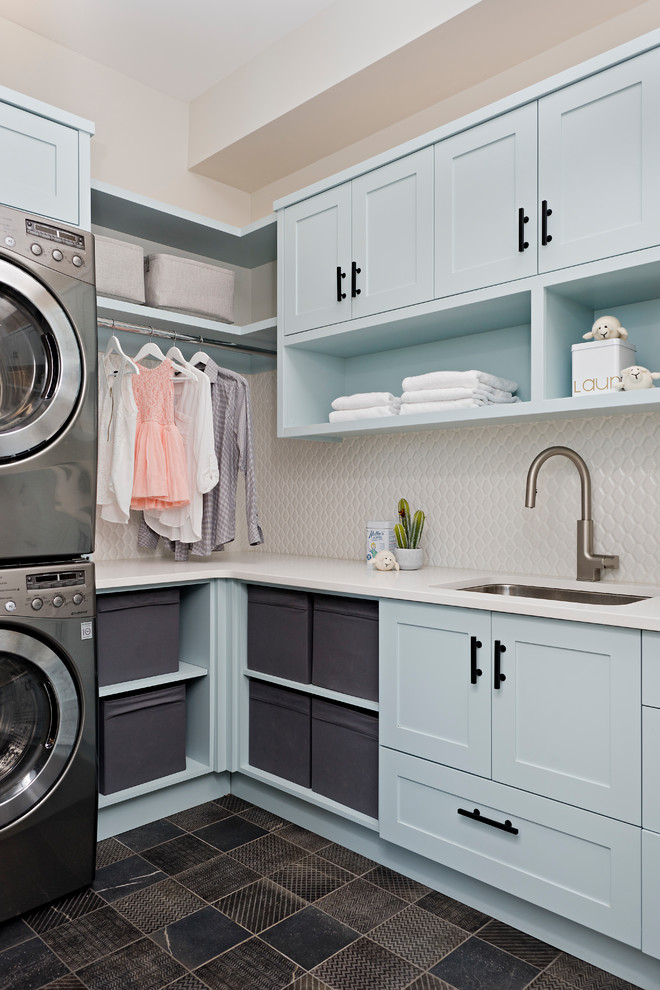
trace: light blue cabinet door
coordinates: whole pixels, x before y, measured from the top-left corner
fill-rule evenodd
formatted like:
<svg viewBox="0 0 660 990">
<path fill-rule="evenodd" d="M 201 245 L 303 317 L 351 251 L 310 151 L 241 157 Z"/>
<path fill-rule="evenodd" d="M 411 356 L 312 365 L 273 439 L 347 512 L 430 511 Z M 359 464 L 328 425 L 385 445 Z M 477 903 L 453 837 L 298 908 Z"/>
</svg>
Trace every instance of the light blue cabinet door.
<svg viewBox="0 0 660 990">
<path fill-rule="evenodd" d="M 0 104 L 0 200 L 9 206 L 73 224 L 79 224 L 79 201 L 78 130 L 4 103 Z"/>
<path fill-rule="evenodd" d="M 642 951 L 660 960 L 660 834 L 644 830 L 642 834 Z"/>
<path fill-rule="evenodd" d="M 435 238 L 436 260 L 435 295 L 440 297 L 531 275 L 537 272 L 536 227 L 537 180 L 537 110 L 535 102 L 451 137 L 435 145 Z"/>
<path fill-rule="evenodd" d="M 352 298 L 352 317 L 356 318 L 423 302 L 433 298 L 433 150 L 429 147 L 364 175 L 352 181 L 352 261 L 355 265 L 354 291 Z"/>
<path fill-rule="evenodd" d="M 476 774 L 490 777 L 490 684 L 491 678 L 489 645 L 490 617 L 486 612 L 404 602 L 383 601 L 380 607 L 380 740 L 383 745 Z"/>
<path fill-rule="evenodd" d="M 660 127 L 660 50 L 656 49 L 622 63 L 539 100 L 539 198 L 553 211 L 547 219 L 547 232 L 551 240 L 539 246 L 539 270 L 547 271 L 643 248 L 660 242 Z"/>
<path fill-rule="evenodd" d="M 501 656 L 501 673 L 506 679 L 493 688 L 493 779 L 634 824 L 641 824 L 641 633 L 635 630 L 496 613 L 492 618 L 493 640 L 506 650 Z"/>
<path fill-rule="evenodd" d="M 284 334 L 290 334 L 347 320 L 351 315 L 351 267 L 350 182 L 287 208 L 284 215 Z M 337 269 L 345 276 L 338 280 Z"/>
</svg>

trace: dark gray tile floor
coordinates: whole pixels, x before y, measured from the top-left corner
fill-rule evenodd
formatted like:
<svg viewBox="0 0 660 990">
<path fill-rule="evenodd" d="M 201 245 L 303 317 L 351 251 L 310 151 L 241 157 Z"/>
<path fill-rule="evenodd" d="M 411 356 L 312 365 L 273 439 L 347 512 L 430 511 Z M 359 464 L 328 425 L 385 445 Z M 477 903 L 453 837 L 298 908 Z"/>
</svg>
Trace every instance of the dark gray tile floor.
<svg viewBox="0 0 660 990">
<path fill-rule="evenodd" d="M 93 887 L 0 925 L 0 990 L 231 990 L 591 990 L 636 990 L 633 986 L 431 889 L 231 795 L 100 842 Z"/>
</svg>

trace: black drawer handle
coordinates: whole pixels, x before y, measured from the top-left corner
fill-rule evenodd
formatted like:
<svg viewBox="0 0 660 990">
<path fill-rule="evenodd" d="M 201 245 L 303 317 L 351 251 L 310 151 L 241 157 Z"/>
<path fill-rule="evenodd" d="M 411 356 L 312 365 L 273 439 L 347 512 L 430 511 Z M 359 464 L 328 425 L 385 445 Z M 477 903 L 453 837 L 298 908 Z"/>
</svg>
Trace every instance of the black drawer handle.
<svg viewBox="0 0 660 990">
<path fill-rule="evenodd" d="M 518 210 L 518 250 L 522 253 L 529 247 L 529 243 L 525 239 L 525 234 L 524 225 L 529 222 L 529 217 L 525 215 L 525 211 L 523 207 Z"/>
<path fill-rule="evenodd" d="M 346 293 L 342 292 L 342 279 L 346 278 L 346 273 L 342 271 L 340 266 L 337 266 L 336 273 L 336 281 L 337 301 L 340 302 L 346 298 Z"/>
<path fill-rule="evenodd" d="M 518 828 L 513 827 L 511 821 L 507 819 L 504 823 L 499 822 L 489 818 L 482 816 L 479 810 L 475 808 L 473 811 L 469 811 L 458 807 L 457 812 L 458 814 L 484 824 L 504 831 L 517 836 L 519 832 Z"/>
<path fill-rule="evenodd" d="M 494 644 L 494 688 L 499 690 L 500 684 L 506 680 L 506 675 L 501 672 L 501 655 L 506 652 L 506 646 L 499 641 L 497 639 Z"/>
<path fill-rule="evenodd" d="M 482 676 L 482 670 L 477 667 L 477 650 L 482 648 L 482 642 L 478 640 L 476 636 L 471 636 L 470 641 L 470 664 L 471 684 L 476 684 L 478 677 Z"/>
<path fill-rule="evenodd" d="M 354 298 L 361 293 L 361 289 L 357 289 L 357 275 L 361 273 L 362 269 L 359 267 L 357 267 L 357 263 L 353 260 L 352 265 L 351 288 L 351 294 L 353 298 Z"/>
<path fill-rule="evenodd" d="M 547 200 L 542 200 L 542 235 L 541 240 L 542 246 L 545 246 L 552 241 L 552 235 L 548 234 L 548 219 L 552 214 L 552 209 L 548 208 Z"/>
</svg>

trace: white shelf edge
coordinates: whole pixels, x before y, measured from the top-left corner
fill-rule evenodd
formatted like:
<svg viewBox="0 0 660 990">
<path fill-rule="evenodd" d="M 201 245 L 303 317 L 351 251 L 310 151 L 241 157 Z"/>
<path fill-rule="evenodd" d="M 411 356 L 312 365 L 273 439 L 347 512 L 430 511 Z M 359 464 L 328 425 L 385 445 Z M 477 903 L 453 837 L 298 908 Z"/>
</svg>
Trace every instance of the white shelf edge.
<svg viewBox="0 0 660 990">
<path fill-rule="evenodd" d="M 270 683 L 295 690 L 299 692 L 351 705 L 357 708 L 375 712 L 379 712 L 379 703 L 370 700 L 320 687 L 313 684 L 307 684 L 244 668 L 242 672 L 247 678 Z"/>
<path fill-rule="evenodd" d="M 166 684 L 208 676 L 208 669 L 181 661 L 177 671 L 101 686 L 99 690 L 99 697 L 112 697 L 147 688 L 151 688 Z"/>
<path fill-rule="evenodd" d="M 99 810 L 180 783 L 212 772 L 212 767 L 198 762 L 187 757 L 185 770 L 174 774 L 152 780 L 139 785 L 106 795 L 99 793 L 98 805 Z"/>
<path fill-rule="evenodd" d="M 191 314 L 178 313 L 102 296 L 97 296 L 97 310 L 100 317 L 107 319 L 113 319 L 120 323 L 123 319 L 148 328 L 152 326 L 157 329 L 188 332 L 201 331 L 230 339 L 236 338 L 241 339 L 254 334 L 276 329 L 277 325 L 276 317 L 241 326 L 222 322 Z"/>
<path fill-rule="evenodd" d="M 253 767 L 248 764 L 241 764 L 239 769 L 241 773 L 267 784 L 271 785 L 279 790 L 307 801 L 315 805 L 373 830 L 378 831 L 378 820 L 364 814 L 356 810 L 325 797 L 307 788 Z"/>
</svg>

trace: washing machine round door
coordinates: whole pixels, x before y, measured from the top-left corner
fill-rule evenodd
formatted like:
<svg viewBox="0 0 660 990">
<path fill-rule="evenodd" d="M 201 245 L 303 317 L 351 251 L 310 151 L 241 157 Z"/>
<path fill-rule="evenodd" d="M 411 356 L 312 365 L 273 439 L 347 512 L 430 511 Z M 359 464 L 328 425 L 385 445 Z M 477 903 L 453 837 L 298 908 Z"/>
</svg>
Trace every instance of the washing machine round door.
<svg viewBox="0 0 660 990">
<path fill-rule="evenodd" d="M 64 660 L 46 644 L 27 634 L 8 629 L 0 629 L 0 828 L 25 815 L 52 789 L 64 771 L 78 739 L 82 718 L 81 702 L 74 678 Z"/>
<path fill-rule="evenodd" d="M 0 463 L 28 456 L 59 437 L 77 407 L 84 380 L 84 365 L 77 335 L 64 308 L 39 280 L 5 259 L 0 259 Z"/>
</svg>

